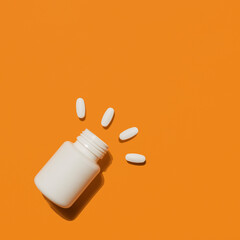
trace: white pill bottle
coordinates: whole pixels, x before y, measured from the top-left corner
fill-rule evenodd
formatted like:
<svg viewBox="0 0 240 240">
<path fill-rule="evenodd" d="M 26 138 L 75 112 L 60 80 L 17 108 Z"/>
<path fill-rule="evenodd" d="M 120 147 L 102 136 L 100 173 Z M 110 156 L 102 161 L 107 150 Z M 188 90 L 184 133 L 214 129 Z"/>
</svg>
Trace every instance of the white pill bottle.
<svg viewBox="0 0 240 240">
<path fill-rule="evenodd" d="M 43 195 L 57 205 L 63 208 L 69 208 L 97 175 L 100 171 L 100 166 L 96 163 L 99 159 L 103 158 L 108 150 L 108 145 L 86 128 L 77 139 L 77 141 L 73 143 L 68 141 L 64 142 L 61 146 L 48 162 L 43 167 L 35 177 L 34 182 Z"/>
</svg>

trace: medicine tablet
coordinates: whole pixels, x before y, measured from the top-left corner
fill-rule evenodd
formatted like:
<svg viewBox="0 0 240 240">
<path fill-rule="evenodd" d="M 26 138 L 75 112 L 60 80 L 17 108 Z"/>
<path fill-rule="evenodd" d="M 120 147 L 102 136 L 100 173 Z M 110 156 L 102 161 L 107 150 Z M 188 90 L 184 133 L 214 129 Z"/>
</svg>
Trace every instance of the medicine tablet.
<svg viewBox="0 0 240 240">
<path fill-rule="evenodd" d="M 101 125 L 104 127 L 107 127 L 109 125 L 113 118 L 114 114 L 114 109 L 112 108 L 108 108 L 105 112 L 103 116 L 101 121 Z"/>
<path fill-rule="evenodd" d="M 76 102 L 76 108 L 77 116 L 81 119 L 83 119 L 85 116 L 85 104 L 83 99 L 82 98 L 78 98 Z"/>
<path fill-rule="evenodd" d="M 131 128 L 130 128 L 126 130 L 121 133 L 120 132 L 119 138 L 122 140 L 126 140 L 131 138 L 135 136 L 138 132 L 138 128 L 134 127 L 133 127 Z"/>
<path fill-rule="evenodd" d="M 134 153 L 130 153 L 125 156 L 125 157 L 128 162 L 137 163 L 144 163 L 146 159 L 144 155 Z"/>
</svg>

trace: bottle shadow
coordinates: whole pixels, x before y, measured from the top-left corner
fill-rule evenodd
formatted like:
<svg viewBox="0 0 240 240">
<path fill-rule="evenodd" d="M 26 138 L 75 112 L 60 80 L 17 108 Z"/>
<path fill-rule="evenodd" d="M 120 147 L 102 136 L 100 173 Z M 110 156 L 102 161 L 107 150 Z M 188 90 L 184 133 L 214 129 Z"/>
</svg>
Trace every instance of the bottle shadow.
<svg viewBox="0 0 240 240">
<path fill-rule="evenodd" d="M 110 152 L 107 152 L 107 153 L 104 158 L 99 160 L 98 163 L 101 169 L 101 171 L 89 185 L 70 208 L 62 208 L 58 206 L 48 199 L 43 195 L 43 196 L 53 210 L 60 216 L 66 220 L 71 221 L 75 219 L 82 211 L 87 205 L 89 202 L 91 200 L 104 184 L 104 178 L 102 173 L 108 168 L 112 161 L 112 156 Z"/>
</svg>

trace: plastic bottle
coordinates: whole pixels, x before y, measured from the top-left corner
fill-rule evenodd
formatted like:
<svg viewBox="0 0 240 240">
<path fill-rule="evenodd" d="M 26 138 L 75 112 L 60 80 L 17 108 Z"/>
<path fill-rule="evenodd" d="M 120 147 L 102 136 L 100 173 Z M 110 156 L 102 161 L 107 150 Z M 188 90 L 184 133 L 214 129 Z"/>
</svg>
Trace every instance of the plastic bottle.
<svg viewBox="0 0 240 240">
<path fill-rule="evenodd" d="M 39 172 L 35 177 L 34 181 L 37 187 L 42 193 L 45 196 L 54 203 L 60 207 L 67 208 L 71 206 L 90 183 L 97 175 L 100 171 L 100 166 L 96 163 L 99 159 L 103 158 L 108 150 L 108 145 L 103 142 L 103 141 L 90 131 L 86 129 L 77 137 L 77 141 L 73 143 L 68 141 L 64 142 L 58 150 Z"/>
</svg>

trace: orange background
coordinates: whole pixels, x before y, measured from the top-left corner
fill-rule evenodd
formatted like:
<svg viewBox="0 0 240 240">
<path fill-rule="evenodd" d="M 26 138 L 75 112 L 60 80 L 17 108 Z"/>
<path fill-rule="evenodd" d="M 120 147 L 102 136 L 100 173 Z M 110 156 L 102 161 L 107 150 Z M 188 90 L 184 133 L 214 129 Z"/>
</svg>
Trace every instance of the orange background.
<svg viewBox="0 0 240 240">
<path fill-rule="evenodd" d="M 0 2 L 0 53 L 1 165 L 0 169 L 1 205 L 1 239 L 187 239 L 240 239 L 240 199 L 239 108 L 240 8 L 239 1 L 208 0 L 196 1 L 79 1 L 73 0 L 59 1 L 12 1 Z M 73 141 L 87 127 L 110 145 L 110 156 L 105 164 L 103 173 L 93 183 L 86 194 L 69 210 L 52 209 L 34 185 L 33 178 L 40 169 L 65 140 Z M 139 127 L 139 136 L 123 144 L 118 141 L 118 133 L 131 126 Z M 147 156 L 147 163 L 142 166 L 129 165 L 123 157 L 129 152 L 141 153 Z M 99 123 L 104 112 L 110 106 L 117 111 L 110 129 L 104 130 Z M 86 103 L 87 113 L 85 121 L 79 121 L 75 111 L 75 102 L 78 97 L 83 97 Z"/>
</svg>

